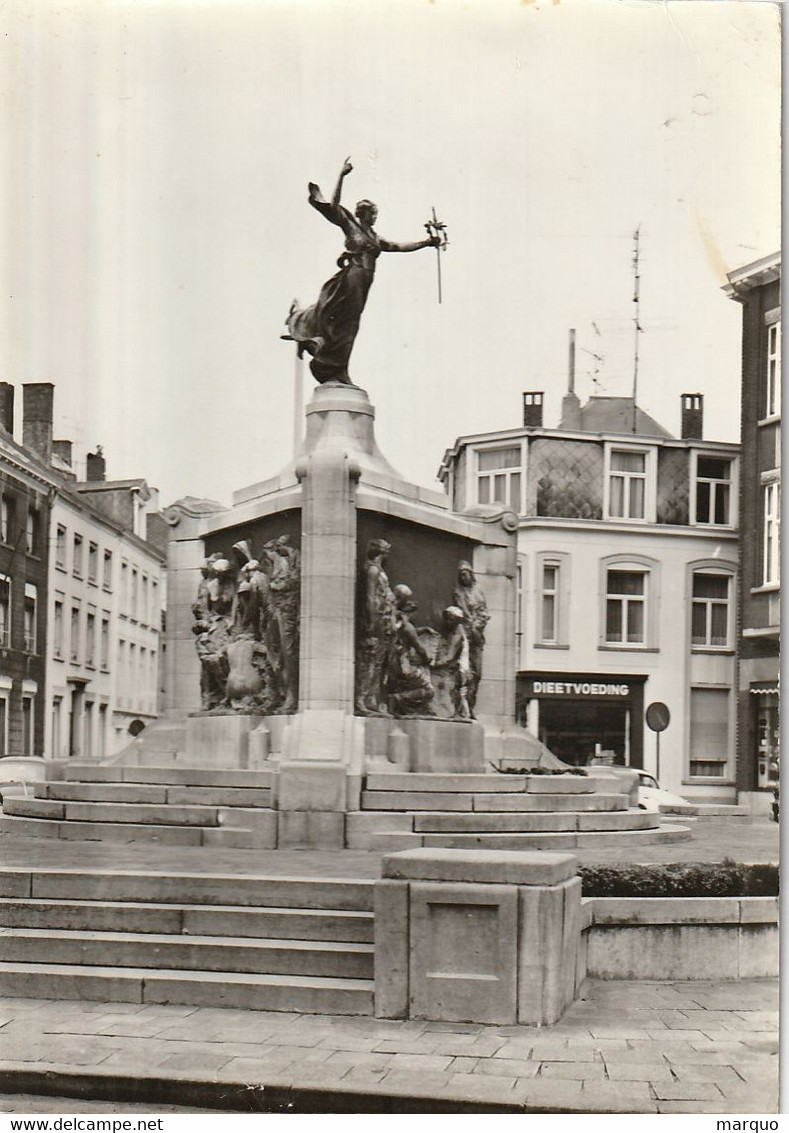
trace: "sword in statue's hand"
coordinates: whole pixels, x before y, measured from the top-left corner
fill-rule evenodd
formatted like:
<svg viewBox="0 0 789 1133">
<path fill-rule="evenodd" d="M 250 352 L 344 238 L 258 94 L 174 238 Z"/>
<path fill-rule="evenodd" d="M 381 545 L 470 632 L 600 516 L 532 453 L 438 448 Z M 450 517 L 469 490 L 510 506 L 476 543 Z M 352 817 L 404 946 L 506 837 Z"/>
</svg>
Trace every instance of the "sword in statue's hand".
<svg viewBox="0 0 789 1133">
<path fill-rule="evenodd" d="M 425 223 L 424 227 L 427 231 L 430 238 L 438 242 L 435 244 L 437 255 L 438 303 L 442 302 L 441 254 L 448 245 L 448 240 L 445 223 L 438 221 L 434 206 L 431 210 L 432 214 L 431 220 Z"/>
</svg>

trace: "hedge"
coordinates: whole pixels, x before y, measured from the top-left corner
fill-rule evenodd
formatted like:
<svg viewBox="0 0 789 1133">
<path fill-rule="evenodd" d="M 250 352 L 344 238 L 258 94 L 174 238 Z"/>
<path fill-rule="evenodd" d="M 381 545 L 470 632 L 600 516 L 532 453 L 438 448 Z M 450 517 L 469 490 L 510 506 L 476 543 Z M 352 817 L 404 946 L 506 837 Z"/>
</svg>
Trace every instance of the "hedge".
<svg viewBox="0 0 789 1133">
<path fill-rule="evenodd" d="M 611 865 L 579 865 L 578 873 L 582 880 L 583 895 L 589 897 L 710 897 L 773 896 L 778 894 L 779 877 L 778 866 L 773 863 L 744 864 L 725 859 L 719 863 L 686 863 Z"/>
<path fill-rule="evenodd" d="M 586 769 L 582 767 L 552 768 L 547 768 L 539 766 L 527 767 L 513 768 L 509 767 L 501 768 L 496 768 L 496 770 L 503 774 L 527 775 L 531 776 L 544 775 L 571 775 L 586 776 L 588 773 Z"/>
</svg>

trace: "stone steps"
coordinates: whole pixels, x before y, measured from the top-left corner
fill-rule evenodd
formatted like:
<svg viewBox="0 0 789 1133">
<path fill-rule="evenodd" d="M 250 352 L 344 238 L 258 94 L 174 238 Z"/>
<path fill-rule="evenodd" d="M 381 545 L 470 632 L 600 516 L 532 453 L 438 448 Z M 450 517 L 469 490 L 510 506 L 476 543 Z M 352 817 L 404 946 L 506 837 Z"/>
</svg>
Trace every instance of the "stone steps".
<svg viewBox="0 0 789 1133">
<path fill-rule="evenodd" d="M 559 794 L 585 794 L 600 790 L 610 793 L 617 793 L 617 780 L 612 777 L 561 775 L 459 774 L 372 772 L 366 776 L 366 786 L 368 791 L 463 793 L 505 794 L 521 792 Z"/>
<path fill-rule="evenodd" d="M 271 787 L 274 772 L 270 769 L 238 769 L 155 766 L 147 767 L 70 763 L 52 763 L 47 766 L 50 780 L 107 783 L 117 782 L 190 786 L 246 787 L 258 788 Z"/>
<path fill-rule="evenodd" d="M 231 894 L 234 907 L 314 909 L 349 911 L 371 911 L 373 906 L 373 881 L 269 876 L 65 869 L 31 869 L 0 869 L 0 896 L 27 899 L 97 901 L 119 901 L 133 904 L 154 903 L 179 906 L 190 905 L 225 906 Z"/>
<path fill-rule="evenodd" d="M 33 788 L 34 798 L 68 802 L 76 802 L 171 805 L 178 806 L 191 805 L 252 808 L 269 806 L 271 801 L 271 790 L 267 787 L 240 787 L 154 784 L 114 782 L 102 783 L 58 781 L 35 784 Z"/>
<path fill-rule="evenodd" d="M 163 1003 L 332 1014 L 372 1014 L 373 1000 L 373 882 L 331 879 L 213 874 L 176 874 L 130 871 L 32 869 L 0 869 L 0 996 Z"/>
<path fill-rule="evenodd" d="M 362 809 L 380 811 L 443 811 L 460 813 L 477 812 L 511 812 L 604 811 L 625 810 L 628 806 L 627 795 L 590 793 L 584 794 L 541 794 L 515 793 L 501 794 L 419 791 L 404 791 L 364 790 L 361 796 Z"/>
<path fill-rule="evenodd" d="M 158 970 L 77 965 L 0 963 L 0 997 L 12 997 L 205 1006 L 209 1007 L 335 1015 L 371 1015 L 373 1011 L 373 980 L 285 975 L 261 975 L 196 971 Z"/>
<path fill-rule="evenodd" d="M 374 847 L 384 850 L 437 847 L 458 849 L 569 850 L 576 848 L 610 845 L 613 837 L 621 847 L 630 842 L 640 845 L 685 841 L 692 837 L 690 830 L 684 826 L 662 825 L 654 828 L 623 830 L 613 835 L 608 831 L 521 833 L 445 833 L 381 834 L 374 837 Z"/>
<path fill-rule="evenodd" d="M 248 908 L 226 905 L 182 905 L 150 902 L 133 904 L 115 901 L 60 900 L 0 898 L 0 926 L 9 928 L 62 929 L 78 931 L 226 936 L 296 940 L 373 943 L 373 917 L 370 911 L 342 911 L 290 908 Z"/>
<path fill-rule="evenodd" d="M 45 963 L 130 968 L 171 969 L 231 973 L 268 974 L 371 979 L 373 974 L 373 944 L 326 941 L 282 940 L 206 936 L 178 937 L 170 934 L 84 931 L 25 928 L 0 928 L 0 962 L 35 964 Z"/>
</svg>

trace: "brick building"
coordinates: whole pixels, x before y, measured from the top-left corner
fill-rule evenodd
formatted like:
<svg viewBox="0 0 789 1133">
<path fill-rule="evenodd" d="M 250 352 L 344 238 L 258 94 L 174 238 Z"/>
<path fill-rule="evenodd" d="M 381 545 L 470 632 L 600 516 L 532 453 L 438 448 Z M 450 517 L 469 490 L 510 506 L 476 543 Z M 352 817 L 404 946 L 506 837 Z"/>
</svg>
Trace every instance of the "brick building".
<svg viewBox="0 0 789 1133">
<path fill-rule="evenodd" d="M 769 787 L 778 780 L 779 739 L 780 520 L 781 482 L 781 379 L 780 254 L 774 254 L 730 272 L 726 290 L 742 307 L 741 460 L 740 504 L 740 561 L 741 583 L 738 617 L 737 782 L 741 794 L 758 793 L 764 806 L 769 802 Z"/>
</svg>

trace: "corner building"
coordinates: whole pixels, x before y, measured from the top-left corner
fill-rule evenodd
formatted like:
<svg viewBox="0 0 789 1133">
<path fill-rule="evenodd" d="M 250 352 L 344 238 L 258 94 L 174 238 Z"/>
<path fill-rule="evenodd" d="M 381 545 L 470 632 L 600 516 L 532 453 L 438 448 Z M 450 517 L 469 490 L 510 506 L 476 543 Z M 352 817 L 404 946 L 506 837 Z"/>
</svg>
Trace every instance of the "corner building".
<svg viewBox="0 0 789 1133">
<path fill-rule="evenodd" d="M 525 392 L 522 428 L 461 437 L 445 455 L 439 474 L 456 508 L 477 514 L 502 503 L 518 515 L 518 585 L 519 597 L 517 701 L 520 720 L 561 759 L 581 766 L 598 756 L 658 773 L 662 786 L 691 798 L 730 802 L 735 796 L 735 646 L 737 581 L 738 445 L 702 440 L 703 395 L 683 394 L 681 438 L 675 437 L 627 398 L 594 397 L 582 406 L 570 383 L 558 429 L 542 426 L 543 392 Z M 646 708 L 655 701 L 669 708 L 670 721 L 658 744 L 645 722 Z"/>
<path fill-rule="evenodd" d="M 749 798 L 754 808 L 767 811 L 779 778 L 779 685 L 781 468 L 781 258 L 777 253 L 730 272 L 727 293 L 742 306 L 742 330 L 740 544 L 741 580 L 739 618 L 737 713 L 737 779 L 740 795 Z"/>
</svg>

